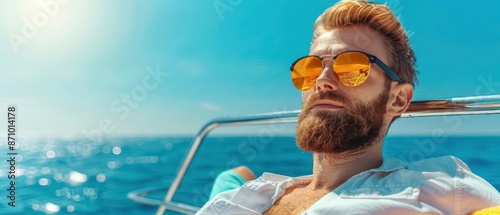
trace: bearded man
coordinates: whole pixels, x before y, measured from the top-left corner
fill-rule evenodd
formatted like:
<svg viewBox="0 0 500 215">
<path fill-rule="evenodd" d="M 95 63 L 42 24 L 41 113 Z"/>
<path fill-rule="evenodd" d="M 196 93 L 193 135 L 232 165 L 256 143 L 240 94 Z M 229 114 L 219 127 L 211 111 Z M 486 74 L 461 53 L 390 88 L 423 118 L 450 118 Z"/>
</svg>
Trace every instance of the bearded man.
<svg viewBox="0 0 500 215">
<path fill-rule="evenodd" d="M 500 194 L 493 186 L 470 171 L 468 167 L 457 158 L 450 156 L 422 160 L 408 164 L 394 158 L 383 158 L 382 153 L 383 140 L 392 122 L 407 110 L 413 95 L 416 80 L 415 57 L 404 28 L 387 6 L 360 0 L 344 0 L 327 9 L 315 22 L 310 54 L 297 60 L 291 66 L 292 82 L 302 93 L 303 107 L 299 116 L 296 139 L 299 147 L 313 153 L 313 175 L 295 178 L 267 173 L 254 180 L 251 171 L 245 168 L 239 168 L 227 177 L 237 181 L 247 181 L 240 188 L 220 193 L 210 200 L 197 214 L 426 214 L 469 214 L 474 211 L 500 204 Z"/>
</svg>

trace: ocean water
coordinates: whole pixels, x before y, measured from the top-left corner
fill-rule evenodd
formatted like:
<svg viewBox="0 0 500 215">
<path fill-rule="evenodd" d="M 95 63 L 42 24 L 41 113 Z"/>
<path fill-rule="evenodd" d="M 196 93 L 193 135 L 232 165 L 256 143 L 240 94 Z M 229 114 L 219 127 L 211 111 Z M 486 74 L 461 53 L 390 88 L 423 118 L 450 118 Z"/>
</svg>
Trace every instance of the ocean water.
<svg viewBox="0 0 500 215">
<path fill-rule="evenodd" d="M 127 199 L 126 194 L 131 191 L 151 187 L 167 187 L 171 182 L 181 162 L 189 147 L 192 137 L 161 137 L 149 138 L 137 138 L 108 139 L 99 144 L 86 140 L 55 140 L 51 139 L 29 140 L 22 142 L 17 150 L 16 173 L 15 207 L 8 206 L 8 192 L 10 180 L 7 178 L 9 165 L 4 158 L 0 169 L 1 197 L 0 214 L 154 214 L 156 207 L 139 204 Z M 312 165 L 311 154 L 297 149 L 293 136 L 270 137 L 256 136 L 221 137 L 209 136 L 203 143 L 174 198 L 176 201 L 201 207 L 207 199 L 214 179 L 219 172 L 240 165 L 247 165 L 258 175 L 265 171 L 294 176 L 310 174 Z M 477 174 L 491 183 L 495 188 L 500 189 L 500 158 L 500 136 L 390 136 L 385 140 L 384 155 L 398 158 L 408 161 L 414 161 L 429 157 L 451 155 L 461 158 Z M 161 199 L 165 191 L 149 195 L 153 198 Z"/>
</svg>

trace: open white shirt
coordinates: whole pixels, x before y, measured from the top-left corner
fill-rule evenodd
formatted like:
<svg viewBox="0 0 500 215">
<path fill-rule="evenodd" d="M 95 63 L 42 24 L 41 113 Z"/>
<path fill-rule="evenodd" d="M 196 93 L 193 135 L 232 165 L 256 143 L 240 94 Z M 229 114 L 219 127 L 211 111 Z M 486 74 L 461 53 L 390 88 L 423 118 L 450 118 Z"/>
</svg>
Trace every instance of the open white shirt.
<svg viewBox="0 0 500 215">
<path fill-rule="evenodd" d="M 422 160 L 408 164 L 394 158 L 385 159 L 380 167 L 357 174 L 322 198 L 301 214 L 418 214 L 466 214 L 489 207 L 500 205 L 500 193 L 491 185 L 483 179 L 472 173 L 468 167 L 460 160 L 451 156 L 440 157 Z M 261 214 L 271 207 L 284 193 L 288 187 L 300 184 L 307 184 L 311 182 L 311 176 L 295 178 L 268 173 L 264 173 L 261 177 L 245 183 L 241 188 L 220 193 L 208 202 L 204 206 L 197 214 L 202 215 L 219 214 Z"/>
</svg>

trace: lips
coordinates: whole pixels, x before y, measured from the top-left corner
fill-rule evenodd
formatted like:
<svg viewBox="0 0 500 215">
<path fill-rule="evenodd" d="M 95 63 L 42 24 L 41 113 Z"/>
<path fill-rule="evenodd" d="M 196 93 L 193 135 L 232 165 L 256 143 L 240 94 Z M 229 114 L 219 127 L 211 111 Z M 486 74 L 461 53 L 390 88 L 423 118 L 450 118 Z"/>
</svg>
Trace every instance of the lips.
<svg viewBox="0 0 500 215">
<path fill-rule="evenodd" d="M 319 101 L 315 101 L 311 106 L 311 110 L 318 109 L 339 109 L 344 108 L 342 107 L 344 106 L 339 103 L 329 100 L 317 100 Z"/>
</svg>

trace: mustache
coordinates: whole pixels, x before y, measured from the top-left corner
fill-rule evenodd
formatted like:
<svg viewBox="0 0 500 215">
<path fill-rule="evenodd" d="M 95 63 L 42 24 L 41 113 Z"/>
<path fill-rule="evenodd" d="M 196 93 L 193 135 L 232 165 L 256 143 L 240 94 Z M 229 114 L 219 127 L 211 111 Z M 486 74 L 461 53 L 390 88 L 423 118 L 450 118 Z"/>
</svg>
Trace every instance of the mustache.
<svg viewBox="0 0 500 215">
<path fill-rule="evenodd" d="M 303 105 L 303 110 L 307 112 L 312 108 L 312 104 L 316 101 L 319 100 L 323 100 L 327 99 L 333 101 L 338 102 L 344 105 L 344 108 L 347 108 L 348 105 L 346 104 L 348 101 L 348 99 L 341 95 L 332 91 L 328 91 L 324 92 L 323 91 L 321 92 L 315 93 L 311 95 L 307 102 Z"/>
</svg>

